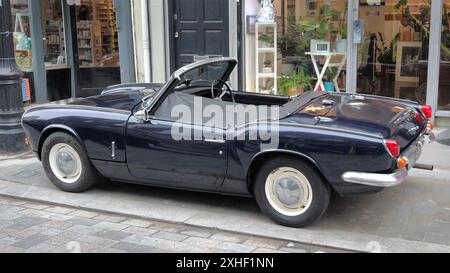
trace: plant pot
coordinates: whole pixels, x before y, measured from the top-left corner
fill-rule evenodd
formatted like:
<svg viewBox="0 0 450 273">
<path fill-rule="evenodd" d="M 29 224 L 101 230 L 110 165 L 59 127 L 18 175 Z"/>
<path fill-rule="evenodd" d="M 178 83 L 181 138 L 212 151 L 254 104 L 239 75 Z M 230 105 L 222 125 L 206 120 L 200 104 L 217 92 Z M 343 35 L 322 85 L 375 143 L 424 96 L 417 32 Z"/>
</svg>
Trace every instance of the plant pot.
<svg viewBox="0 0 450 273">
<path fill-rule="evenodd" d="M 260 41 L 260 45 L 259 43 L 260 48 L 273 48 L 273 46 L 270 42 L 264 41 Z"/>
<path fill-rule="evenodd" d="M 325 91 L 329 92 L 333 92 L 335 91 L 335 87 L 334 82 L 330 82 L 326 81 L 328 82 L 324 82 Z"/>
<path fill-rule="evenodd" d="M 347 39 L 341 39 L 336 42 L 336 52 L 341 53 L 346 53 L 347 51 Z"/>
<path fill-rule="evenodd" d="M 282 64 L 280 64 L 280 74 L 283 75 L 291 75 L 293 72 L 295 68 L 295 66 L 294 64 L 284 63 Z"/>
<path fill-rule="evenodd" d="M 303 87 L 293 87 L 288 90 L 288 96 L 292 97 L 300 95 L 304 93 L 305 92 L 305 88 Z"/>
</svg>

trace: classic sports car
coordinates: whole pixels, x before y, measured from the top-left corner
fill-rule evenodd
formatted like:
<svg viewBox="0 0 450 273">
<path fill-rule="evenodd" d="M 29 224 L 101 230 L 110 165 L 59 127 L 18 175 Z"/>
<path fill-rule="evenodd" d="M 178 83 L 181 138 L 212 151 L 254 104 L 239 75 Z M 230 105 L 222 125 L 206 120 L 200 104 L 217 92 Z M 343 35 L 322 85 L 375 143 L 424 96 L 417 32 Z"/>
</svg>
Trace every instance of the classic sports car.
<svg viewBox="0 0 450 273">
<path fill-rule="evenodd" d="M 46 105 L 29 110 L 23 117 L 23 125 L 33 149 L 40 160 L 50 180 L 62 190 L 70 192 L 84 192 L 100 181 L 109 180 L 232 195 L 254 197 L 263 212 L 279 224 L 294 227 L 306 227 L 323 215 L 329 204 L 331 190 L 343 195 L 379 192 L 384 188 L 398 185 L 403 182 L 419 157 L 426 139 L 433 138 L 432 127 L 429 121 L 432 114 L 431 107 L 408 101 L 370 96 L 320 92 L 308 92 L 295 98 L 233 91 L 227 81 L 237 63 L 235 59 L 221 58 L 188 65 L 174 73 L 166 84 L 126 84 L 107 88 L 101 95 L 80 100 L 64 105 Z M 249 113 L 242 122 L 213 124 L 201 117 L 193 120 L 181 118 L 183 110 L 193 112 L 203 107 L 238 115 L 245 108 Z M 261 137 L 251 138 L 256 131 L 270 126 L 275 134 L 277 146 L 264 146 L 268 140 Z M 250 109 L 262 109 L 267 106 L 280 112 L 274 117 L 263 117 L 252 115 Z M 176 132 L 181 132 L 185 137 L 180 139 Z M 203 133 L 212 132 L 213 136 Z"/>
</svg>

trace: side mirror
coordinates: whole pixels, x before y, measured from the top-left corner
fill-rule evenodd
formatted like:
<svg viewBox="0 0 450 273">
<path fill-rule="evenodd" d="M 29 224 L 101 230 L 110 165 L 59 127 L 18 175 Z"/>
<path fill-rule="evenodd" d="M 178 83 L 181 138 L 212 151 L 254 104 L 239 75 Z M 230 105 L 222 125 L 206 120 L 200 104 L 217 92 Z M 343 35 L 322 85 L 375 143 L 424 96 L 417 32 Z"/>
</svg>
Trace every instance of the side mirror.
<svg viewBox="0 0 450 273">
<path fill-rule="evenodd" d="M 147 121 L 148 119 L 148 114 L 146 109 L 142 109 L 138 111 L 134 113 L 134 115 L 136 119 L 143 121 Z"/>
</svg>

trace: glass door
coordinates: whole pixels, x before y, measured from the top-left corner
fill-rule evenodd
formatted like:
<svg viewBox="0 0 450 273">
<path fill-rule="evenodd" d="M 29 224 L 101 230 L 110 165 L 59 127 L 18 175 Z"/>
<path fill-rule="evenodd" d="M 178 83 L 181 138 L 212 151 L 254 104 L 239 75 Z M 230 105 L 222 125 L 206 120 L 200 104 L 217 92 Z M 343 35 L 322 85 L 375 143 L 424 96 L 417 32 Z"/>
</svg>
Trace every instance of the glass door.
<svg viewBox="0 0 450 273">
<path fill-rule="evenodd" d="M 359 0 L 359 19 L 363 24 L 363 37 L 357 51 L 357 92 L 361 93 L 413 100 L 425 104 L 426 100 L 430 28 L 431 6 L 429 1 L 413 0 L 402 1 L 398 0 Z"/>
</svg>

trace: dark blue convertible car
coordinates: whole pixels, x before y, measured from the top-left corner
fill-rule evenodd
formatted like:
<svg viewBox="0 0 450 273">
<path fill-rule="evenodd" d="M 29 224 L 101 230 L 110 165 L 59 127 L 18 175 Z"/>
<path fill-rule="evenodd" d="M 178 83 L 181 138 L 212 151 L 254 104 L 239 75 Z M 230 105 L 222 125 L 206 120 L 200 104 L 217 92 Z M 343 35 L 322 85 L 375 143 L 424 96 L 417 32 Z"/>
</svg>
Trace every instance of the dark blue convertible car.
<svg viewBox="0 0 450 273">
<path fill-rule="evenodd" d="M 320 92 L 309 92 L 296 97 L 284 97 L 251 93 L 232 90 L 227 82 L 237 62 L 229 57 L 191 64 L 175 72 L 165 84 L 127 84 L 108 88 L 101 95 L 80 100 L 64 105 L 46 105 L 29 110 L 23 117 L 23 125 L 33 149 L 41 161 L 50 180 L 63 191 L 84 192 L 100 181 L 109 180 L 232 195 L 254 197 L 263 212 L 279 224 L 294 227 L 305 227 L 321 217 L 327 209 L 332 190 L 342 195 L 378 192 L 384 188 L 401 184 L 417 161 L 427 138 L 433 138 L 430 124 L 431 108 L 409 101 L 369 96 Z"/>
</svg>

